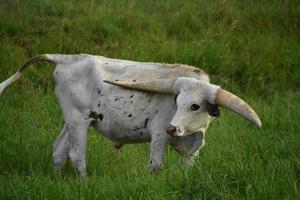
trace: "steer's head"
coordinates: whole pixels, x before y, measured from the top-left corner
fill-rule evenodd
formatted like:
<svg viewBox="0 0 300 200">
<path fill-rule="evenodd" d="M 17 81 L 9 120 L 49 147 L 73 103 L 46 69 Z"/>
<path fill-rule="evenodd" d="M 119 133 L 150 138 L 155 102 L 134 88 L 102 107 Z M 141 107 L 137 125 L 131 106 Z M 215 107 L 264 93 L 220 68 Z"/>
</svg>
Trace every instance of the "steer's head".
<svg viewBox="0 0 300 200">
<path fill-rule="evenodd" d="M 212 116 L 217 118 L 220 114 L 217 106 L 221 106 L 239 114 L 253 123 L 258 127 L 261 127 L 261 123 L 259 118 L 251 107 L 243 100 L 231 93 L 205 81 L 201 81 L 193 78 L 183 77 L 173 79 L 163 79 L 147 82 L 118 82 L 105 80 L 105 82 L 131 89 L 154 92 L 174 94 L 176 95 L 176 100 L 177 110 L 173 118 L 167 128 L 167 133 L 173 136 L 182 136 L 199 131 L 203 127 L 205 127 Z"/>
</svg>

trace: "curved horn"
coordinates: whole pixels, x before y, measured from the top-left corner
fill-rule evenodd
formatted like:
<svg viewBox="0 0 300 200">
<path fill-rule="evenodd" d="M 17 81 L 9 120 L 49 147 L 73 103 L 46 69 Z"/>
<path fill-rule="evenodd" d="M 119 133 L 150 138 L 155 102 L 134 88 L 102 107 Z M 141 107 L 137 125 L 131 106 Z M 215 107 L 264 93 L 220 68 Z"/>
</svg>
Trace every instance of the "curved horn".
<svg viewBox="0 0 300 200">
<path fill-rule="evenodd" d="M 174 83 L 176 79 L 157 79 L 159 80 L 151 81 L 144 81 L 128 82 L 116 81 L 102 80 L 105 82 L 114 85 L 126 88 L 131 89 L 142 91 L 152 92 L 167 93 L 174 93 L 173 86 Z"/>
<path fill-rule="evenodd" d="M 229 109 L 230 110 L 239 114 L 248 120 L 253 123 L 259 128 L 261 127 L 261 122 L 259 118 L 253 109 L 243 100 L 231 93 L 227 91 L 220 88 L 217 92 L 216 95 L 215 102 L 216 104 L 224 107 Z"/>
</svg>

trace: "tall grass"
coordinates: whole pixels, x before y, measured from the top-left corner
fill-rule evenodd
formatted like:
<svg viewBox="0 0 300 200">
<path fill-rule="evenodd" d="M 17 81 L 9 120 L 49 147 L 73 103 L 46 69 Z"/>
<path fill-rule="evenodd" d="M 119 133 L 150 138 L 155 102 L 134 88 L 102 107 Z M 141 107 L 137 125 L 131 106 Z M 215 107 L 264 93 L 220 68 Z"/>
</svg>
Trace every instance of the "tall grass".
<svg viewBox="0 0 300 200">
<path fill-rule="evenodd" d="M 149 144 L 128 145 L 116 152 L 111 143 L 92 130 L 89 134 L 88 159 L 89 178 L 85 181 L 78 178 L 68 162 L 62 176 L 57 176 L 52 172 L 51 155 L 51 144 L 61 129 L 63 120 L 53 92 L 53 86 L 51 78 L 53 67 L 47 64 L 39 64 L 27 71 L 23 78 L 3 94 L 0 99 L 0 199 L 246 199 L 300 199 L 300 135 L 299 112 L 300 100 L 300 6 L 298 2 L 290 0 L 280 1 L 199 1 L 193 0 L 183 1 L 113 0 L 57 1 L 25 0 L 21 1 L 1 0 L 0 5 L 0 80 L 3 80 L 13 73 L 25 60 L 34 55 L 44 53 L 87 53 L 134 60 L 189 64 L 203 69 L 211 75 L 212 82 L 232 91 L 248 101 L 256 110 L 263 122 L 263 128 L 258 130 L 232 113 L 222 109 L 222 115 L 210 128 L 206 136 L 207 145 L 203 148 L 195 165 L 187 172 L 183 169 L 179 155 L 170 148 L 167 153 L 163 170 L 158 175 L 152 176 L 148 173 Z"/>
</svg>

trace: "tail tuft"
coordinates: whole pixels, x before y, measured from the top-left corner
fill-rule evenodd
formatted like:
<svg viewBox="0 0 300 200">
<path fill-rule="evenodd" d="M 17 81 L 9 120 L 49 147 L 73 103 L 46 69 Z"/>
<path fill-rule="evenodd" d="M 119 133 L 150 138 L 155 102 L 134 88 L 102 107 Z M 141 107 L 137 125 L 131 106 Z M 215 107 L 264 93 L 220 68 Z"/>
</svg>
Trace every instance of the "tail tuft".
<svg viewBox="0 0 300 200">
<path fill-rule="evenodd" d="M 0 83 L 0 96 L 6 88 L 17 80 L 21 77 L 21 72 L 17 71 L 16 73 L 6 80 L 4 82 Z"/>
</svg>

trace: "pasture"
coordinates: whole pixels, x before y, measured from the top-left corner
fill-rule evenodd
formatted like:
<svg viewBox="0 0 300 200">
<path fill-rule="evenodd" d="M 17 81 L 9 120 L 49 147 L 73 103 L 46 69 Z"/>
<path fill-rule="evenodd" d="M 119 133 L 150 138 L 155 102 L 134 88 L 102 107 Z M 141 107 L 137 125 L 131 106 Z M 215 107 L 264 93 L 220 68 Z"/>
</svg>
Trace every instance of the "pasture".
<svg viewBox="0 0 300 200">
<path fill-rule="evenodd" d="M 157 175 L 150 175 L 148 167 L 149 144 L 126 145 L 119 150 L 114 149 L 112 143 L 91 129 L 89 133 L 87 158 L 88 168 L 88 179 L 82 180 L 77 176 L 69 162 L 60 177 L 53 172 L 51 160 L 51 144 L 58 135 L 63 125 L 63 119 L 54 94 L 52 78 L 53 66 L 47 63 L 39 63 L 26 72 L 23 77 L 0 96 L 0 199 L 300 199 L 300 31 L 300 4 L 296 0 L 260 1 L 245 1 L 229 0 L 225 1 L 169 0 L 164 1 L 132 0 L 127 1 L 115 0 L 21 0 L 0 0 L 0 81 L 4 80 L 16 71 L 28 58 L 41 53 L 64 53 L 68 54 L 83 53 L 102 55 L 108 57 L 142 61 L 189 64 L 205 70 L 211 76 L 211 82 L 237 94 L 248 102 L 262 119 L 262 129 L 258 129 L 237 115 L 222 109 L 221 117 L 212 124 L 206 134 L 206 144 L 191 170 L 185 171 L 179 155 L 171 148 L 168 149 L 163 168 Z"/>
</svg>

